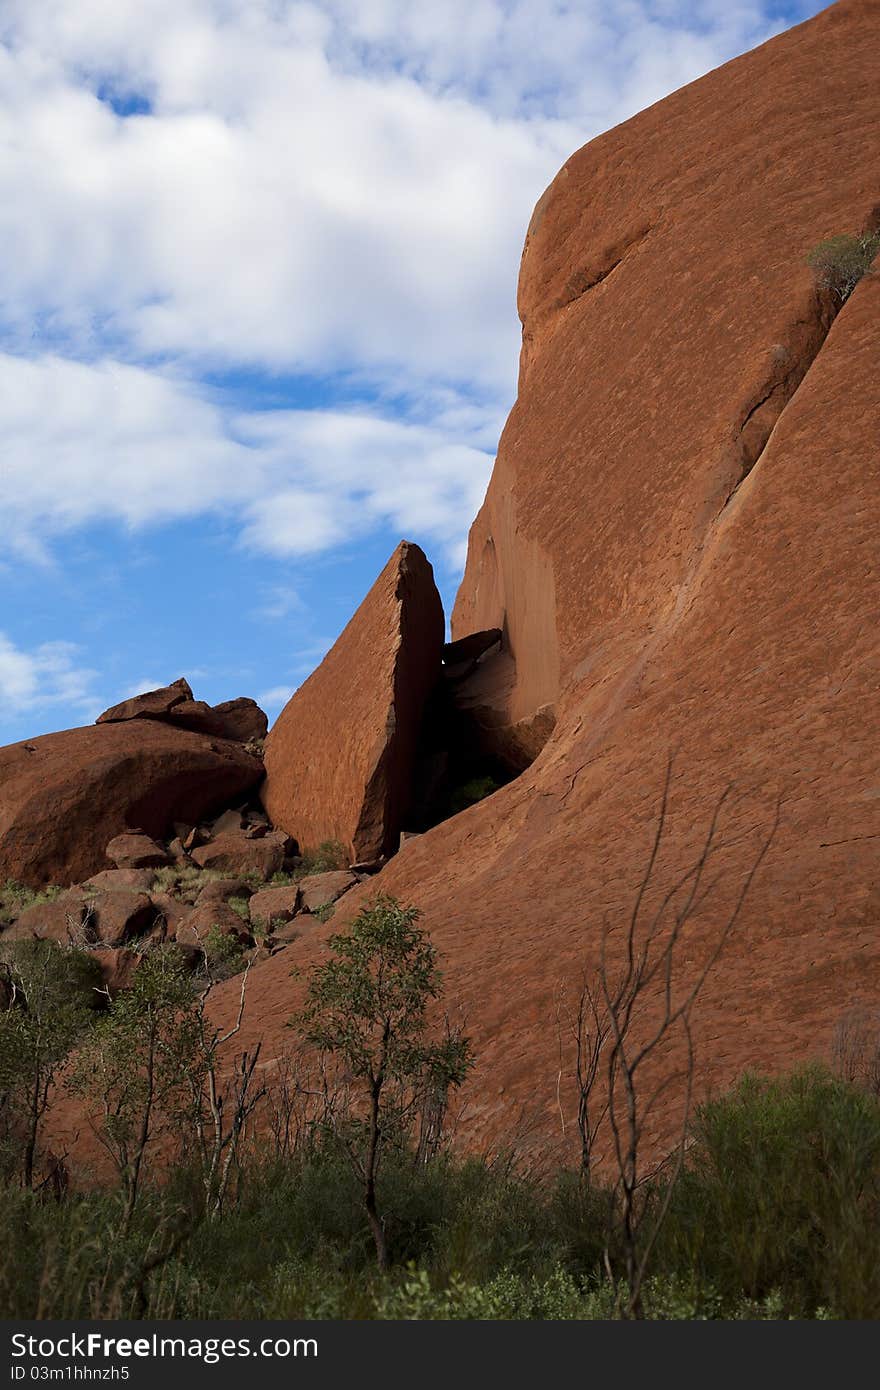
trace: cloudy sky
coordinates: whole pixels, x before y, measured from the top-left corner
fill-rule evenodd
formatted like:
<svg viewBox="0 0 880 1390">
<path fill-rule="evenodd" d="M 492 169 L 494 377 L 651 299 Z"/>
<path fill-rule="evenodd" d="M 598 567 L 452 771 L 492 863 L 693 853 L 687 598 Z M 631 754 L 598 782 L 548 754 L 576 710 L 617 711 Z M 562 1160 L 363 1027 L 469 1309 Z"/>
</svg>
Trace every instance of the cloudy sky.
<svg viewBox="0 0 880 1390">
<path fill-rule="evenodd" d="M 501 425 L 514 397 L 519 339 L 514 282 L 531 207 L 565 158 L 588 139 L 713 67 L 823 7 L 804 0 L 238 0 L 0 0 L 0 499 L 5 523 L 0 561 L 0 743 L 88 721 L 125 695 L 187 674 L 200 699 L 255 695 L 272 714 L 327 650 L 402 535 L 424 545 L 449 607 L 461 572 L 467 529 L 485 490 Z"/>
</svg>

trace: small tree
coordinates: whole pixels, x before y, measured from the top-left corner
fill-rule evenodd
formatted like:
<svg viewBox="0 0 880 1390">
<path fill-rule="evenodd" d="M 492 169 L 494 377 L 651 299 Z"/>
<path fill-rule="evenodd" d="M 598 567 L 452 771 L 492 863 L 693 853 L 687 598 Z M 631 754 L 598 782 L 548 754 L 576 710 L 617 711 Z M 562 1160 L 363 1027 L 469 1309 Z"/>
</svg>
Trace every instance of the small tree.
<svg viewBox="0 0 880 1390">
<path fill-rule="evenodd" d="M 194 1074 L 199 1065 L 198 1024 L 194 986 L 175 947 L 164 947 L 144 953 L 130 989 L 120 992 L 78 1052 L 69 1081 L 70 1088 L 89 1104 L 89 1123 L 117 1169 L 125 1200 L 122 1233 L 129 1229 L 137 1201 L 148 1148 L 184 1109 Z"/>
<path fill-rule="evenodd" d="M 235 1060 L 234 1066 L 223 1075 L 220 1063 L 222 1049 L 239 1033 L 243 1021 L 250 964 L 244 970 L 236 1020 L 227 1030 L 218 1029 L 209 1020 L 206 1007 L 214 981 L 203 991 L 193 1013 L 195 1064 L 189 1071 L 191 1110 L 181 1118 L 192 1122 L 205 1197 L 205 1211 L 210 1220 L 220 1217 L 233 1168 L 247 1124 L 266 1092 L 265 1085 L 254 1082 L 261 1049 L 260 1040 L 250 1052 L 244 1050 Z"/>
<path fill-rule="evenodd" d="M 469 1039 L 450 1029 L 440 1041 L 427 1038 L 427 1006 L 441 995 L 442 978 L 436 962 L 436 950 L 417 925 L 418 909 L 401 905 L 392 897 L 382 895 L 359 913 L 347 932 L 330 937 L 333 958 L 313 970 L 304 1007 L 297 1020 L 307 1042 L 338 1062 L 364 1100 L 365 1116 L 339 1121 L 338 1130 L 355 1173 L 362 1187 L 365 1208 L 380 1270 L 387 1268 L 388 1256 L 383 1222 L 379 1213 L 376 1185 L 383 1150 L 395 1135 L 405 1134 L 420 1105 L 425 1087 L 447 1089 L 461 1085 L 471 1065 Z"/>
<path fill-rule="evenodd" d="M 646 911 L 646 901 L 654 879 L 666 827 L 673 761 L 668 760 L 655 832 L 631 910 L 623 925 L 615 960 L 610 953 L 611 926 L 605 919 L 599 935 L 599 964 L 592 974 L 585 971 L 576 1007 L 569 1015 L 568 1028 L 574 1041 L 582 1179 L 590 1183 L 597 1138 L 603 1127 L 609 1131 L 614 1182 L 608 1241 L 620 1249 L 626 1296 L 618 1301 L 624 1317 L 642 1317 L 642 1290 L 653 1250 L 684 1160 L 691 1109 L 695 1063 L 691 1016 L 709 974 L 736 925 L 756 875 L 777 833 L 780 809 L 758 845 L 699 962 L 680 979 L 684 937 L 716 890 L 719 881 L 708 872 L 718 849 L 718 822 L 732 788 L 725 789 L 718 799 L 698 856 L 661 896 L 653 911 Z M 652 1204 L 649 1182 L 658 1168 L 645 1166 L 646 1126 L 664 1096 L 677 1085 L 682 1101 L 675 1145 L 667 1159 L 661 1198 Z M 655 1067 L 673 1042 L 683 1044 L 684 1062 L 679 1072 Z M 606 1265 L 613 1276 L 611 1249 L 606 1249 Z M 564 1036 L 561 1009 L 558 1019 L 561 1048 Z M 648 1079 L 653 1067 L 661 1071 L 657 1079 Z"/>
<path fill-rule="evenodd" d="M 880 249 L 880 232 L 855 235 L 841 234 L 822 241 L 809 252 L 807 260 L 813 270 L 819 286 L 830 291 L 841 304 L 849 298 L 858 283 L 869 270 L 872 262 Z"/>
<path fill-rule="evenodd" d="M 6 1005 L 0 1012 L 0 1118 L 9 1166 L 19 1167 L 22 1184 L 30 1189 L 35 1183 L 40 1129 L 55 1081 L 70 1052 L 95 1017 L 102 977 L 97 963 L 86 954 L 45 940 L 11 942 L 0 950 L 0 976 L 3 982 L 2 997 Z"/>
</svg>

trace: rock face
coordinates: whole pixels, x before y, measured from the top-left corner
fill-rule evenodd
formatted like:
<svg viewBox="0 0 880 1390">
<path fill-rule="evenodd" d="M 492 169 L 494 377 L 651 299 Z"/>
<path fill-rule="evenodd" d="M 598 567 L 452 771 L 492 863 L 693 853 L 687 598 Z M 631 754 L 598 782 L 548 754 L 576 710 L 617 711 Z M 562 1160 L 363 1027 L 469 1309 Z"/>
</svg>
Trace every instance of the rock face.
<svg viewBox="0 0 880 1390">
<path fill-rule="evenodd" d="M 67 731 L 0 748 L 0 882 L 10 879 L 35 887 L 45 883 L 71 884 L 107 868 L 105 849 L 113 837 L 136 827 L 150 836 L 162 837 L 175 819 L 195 822 L 255 788 L 264 773 L 262 763 L 234 742 L 208 739 L 146 717 Z"/>
<path fill-rule="evenodd" d="M 439 676 L 445 623 L 430 564 L 418 546 L 403 542 L 326 658 L 288 703 L 267 738 L 265 757 L 267 778 L 262 795 L 269 817 L 306 848 L 334 839 L 345 845 L 352 859 L 369 859 L 396 848 L 402 819 L 408 808 L 419 729 L 425 703 Z"/>
<path fill-rule="evenodd" d="M 866 276 L 833 321 L 804 260 L 823 237 L 875 225 L 878 219 L 876 66 L 880 13 L 876 0 L 845 0 L 596 139 L 569 160 L 535 208 L 523 255 L 519 299 L 524 332 L 519 396 L 506 427 L 485 505 L 474 523 L 452 636 L 502 629 L 501 672 L 491 706 L 509 727 L 542 716 L 551 733 L 524 774 L 494 796 L 425 834 L 337 906 L 334 927 L 378 888 L 418 905 L 441 955 L 448 998 L 463 1006 L 479 1066 L 465 1139 L 508 1136 L 521 1119 L 540 1142 L 570 1149 L 575 1107 L 570 1051 L 558 1086 L 557 996 L 597 959 L 603 919 L 619 937 L 647 860 L 668 755 L 676 750 L 667 823 L 649 897 L 652 903 L 694 860 L 723 786 L 737 784 L 722 817 L 717 883 L 683 949 L 679 979 L 686 985 L 728 910 L 780 801 L 780 826 L 695 1015 L 696 1099 L 728 1085 L 749 1065 L 777 1070 L 811 1057 L 828 1058 L 834 1026 L 847 1008 L 880 992 L 880 898 L 876 889 L 880 822 L 880 586 L 876 526 L 880 494 L 880 275 Z M 346 727 L 360 727 L 358 677 L 386 629 L 373 608 L 357 625 L 360 659 L 341 661 L 291 705 L 271 752 L 269 807 L 298 837 L 296 761 L 333 737 L 343 766 Z M 301 817 L 310 836 L 347 832 L 356 818 L 351 777 L 324 781 L 305 771 Z M 287 961 L 270 959 L 253 978 L 251 1032 L 290 996 Z M 319 823 L 317 785 L 328 804 L 345 790 L 347 813 L 334 825 Z M 670 1113 L 658 1106 L 652 1138 L 662 1150 Z M 296 944 L 302 969 L 310 963 L 311 939 Z"/>
</svg>

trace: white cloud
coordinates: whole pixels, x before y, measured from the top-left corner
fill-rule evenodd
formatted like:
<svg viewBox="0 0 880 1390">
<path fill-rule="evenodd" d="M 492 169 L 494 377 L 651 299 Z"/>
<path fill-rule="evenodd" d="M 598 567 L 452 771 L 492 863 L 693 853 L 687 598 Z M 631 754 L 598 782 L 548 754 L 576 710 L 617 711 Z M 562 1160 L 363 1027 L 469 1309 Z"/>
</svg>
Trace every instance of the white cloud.
<svg viewBox="0 0 880 1390">
<path fill-rule="evenodd" d="M 565 156 L 590 136 L 776 29 L 757 0 L 621 0 L 445 0 L 440 7 L 394 0 L 142 0 L 6 0 L 0 11 L 0 292 L 4 354 L 0 354 L 0 439 L 6 507 L 20 558 L 42 560 L 53 538 L 94 521 L 140 526 L 206 514 L 233 519 L 245 544 L 276 556 L 312 555 L 384 524 L 436 541 L 450 563 L 461 564 L 466 531 L 483 493 L 500 424 L 514 389 L 518 336 L 514 287 L 523 233 L 534 202 Z M 243 412 L 198 382 L 208 368 L 344 376 L 371 404 L 337 410 Z"/>
<path fill-rule="evenodd" d="M 270 621 L 280 620 L 305 611 L 306 606 L 298 591 L 288 585 L 270 585 L 264 589 L 260 603 L 252 611 L 254 617 Z"/>
<path fill-rule="evenodd" d="M 216 0 L 7 0 L 0 28 L 10 46 L 0 54 L 0 288 L 20 337 L 28 338 L 36 314 L 47 332 L 66 335 L 82 352 L 110 335 L 135 354 L 176 354 L 190 359 L 310 370 L 343 368 L 475 382 L 493 392 L 512 392 L 517 344 L 514 291 L 521 241 L 532 205 L 561 162 L 581 141 L 771 31 L 759 4 L 701 0 L 683 7 L 634 0 L 612 7 L 595 0 L 446 0 L 442 6 L 413 5 L 409 0 L 327 0 L 326 4 Z M 121 119 L 104 97 L 110 91 L 146 96 L 151 113 Z"/>
<path fill-rule="evenodd" d="M 257 697 L 257 704 L 270 716 L 277 714 L 295 692 L 297 686 L 275 686 L 263 692 Z"/>
<path fill-rule="evenodd" d="M 26 710 L 35 710 L 54 705 L 70 705 L 82 709 L 90 709 L 94 702 L 93 684 L 97 673 L 78 664 L 78 648 L 73 644 L 61 641 L 43 643 L 28 651 L 20 647 L 0 631 L 0 718 L 10 717 Z"/>
<path fill-rule="evenodd" d="M 455 553 L 483 494 L 493 461 L 482 445 L 493 417 L 465 402 L 457 408 L 448 391 L 421 405 L 421 418 L 389 420 L 362 411 L 296 411 L 230 412 L 182 379 L 112 361 L 83 364 L 51 356 L 32 361 L 0 353 L 0 455 L 3 459 L 4 499 L 10 544 L 23 553 L 78 526 L 110 521 L 136 528 L 184 517 L 233 514 L 245 545 L 278 556 L 308 555 L 388 525 L 401 534 L 416 533 Z M 438 423 L 431 422 L 431 407 L 437 405 Z"/>
</svg>

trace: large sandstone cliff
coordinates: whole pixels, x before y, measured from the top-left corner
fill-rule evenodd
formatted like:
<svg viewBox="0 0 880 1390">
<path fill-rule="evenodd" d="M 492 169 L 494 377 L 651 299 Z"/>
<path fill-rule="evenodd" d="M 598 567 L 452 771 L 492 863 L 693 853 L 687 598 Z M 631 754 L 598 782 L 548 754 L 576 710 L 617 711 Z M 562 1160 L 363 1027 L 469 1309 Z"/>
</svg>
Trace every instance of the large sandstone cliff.
<svg viewBox="0 0 880 1390">
<path fill-rule="evenodd" d="M 822 237 L 876 225 L 880 200 L 877 82 L 880 6 L 873 0 L 847 0 L 688 87 L 575 153 L 540 200 L 528 231 L 519 286 L 524 335 L 520 386 L 485 504 L 472 529 L 467 568 L 454 615 L 454 637 L 496 626 L 504 632 L 504 716 L 516 723 L 551 705 L 556 727 L 531 767 L 504 790 L 406 846 L 377 880 L 381 887 L 419 905 L 444 959 L 449 998 L 462 1002 L 478 1058 L 464 1130 L 470 1138 L 509 1136 L 524 1115 L 543 1141 L 572 1134 L 571 1059 L 560 1059 L 555 1019 L 559 988 L 574 988 L 583 964 L 595 960 L 603 920 L 615 931 L 626 919 L 648 852 L 666 760 L 674 752 L 670 814 L 653 883 L 657 894 L 693 860 L 722 787 L 735 784 L 722 820 L 717 884 L 688 934 L 680 970 L 686 981 L 735 896 L 779 803 L 781 824 L 728 947 L 707 985 L 696 1021 L 697 1094 L 725 1085 L 750 1064 L 777 1068 L 827 1053 L 834 1024 L 851 1005 L 880 991 L 880 677 L 877 518 L 880 484 L 880 276 L 867 276 L 838 315 L 816 290 L 804 257 Z M 278 1036 L 292 1004 L 289 965 L 270 961 L 254 974 L 250 1028 Z"/>
</svg>

